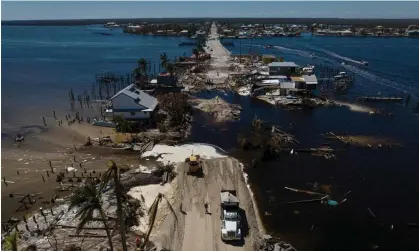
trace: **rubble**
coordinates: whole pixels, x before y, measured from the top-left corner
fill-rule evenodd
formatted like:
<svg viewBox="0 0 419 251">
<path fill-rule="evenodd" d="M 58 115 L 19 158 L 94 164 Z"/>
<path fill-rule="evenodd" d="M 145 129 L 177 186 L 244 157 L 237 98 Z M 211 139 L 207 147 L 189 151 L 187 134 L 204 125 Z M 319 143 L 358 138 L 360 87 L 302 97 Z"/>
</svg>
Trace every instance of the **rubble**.
<svg viewBox="0 0 419 251">
<path fill-rule="evenodd" d="M 257 250 L 262 251 L 296 251 L 296 249 L 291 245 L 290 244 L 283 241 L 278 237 L 272 237 L 268 235 L 264 235 L 261 240 L 258 248 L 257 249 Z"/>
<path fill-rule="evenodd" d="M 214 117 L 217 122 L 224 122 L 239 119 L 241 110 L 240 105 L 230 104 L 217 96 L 216 98 L 210 99 L 196 99 L 190 100 L 194 108 L 202 111 L 209 114 Z"/>
</svg>

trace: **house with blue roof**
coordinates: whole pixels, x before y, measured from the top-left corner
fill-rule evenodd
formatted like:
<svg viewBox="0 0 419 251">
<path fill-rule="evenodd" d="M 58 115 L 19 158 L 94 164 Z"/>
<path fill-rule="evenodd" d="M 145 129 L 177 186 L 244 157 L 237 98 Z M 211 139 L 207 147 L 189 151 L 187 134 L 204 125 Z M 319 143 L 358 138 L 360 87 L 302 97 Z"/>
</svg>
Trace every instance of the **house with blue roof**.
<svg viewBox="0 0 419 251">
<path fill-rule="evenodd" d="M 127 120 L 135 120 L 148 119 L 152 116 L 158 105 L 158 100 L 154 97 L 150 95 L 142 90 L 138 89 L 133 83 L 120 91 L 112 97 L 111 97 L 109 105 L 105 112 L 105 116 L 109 117 L 120 116 Z"/>
</svg>

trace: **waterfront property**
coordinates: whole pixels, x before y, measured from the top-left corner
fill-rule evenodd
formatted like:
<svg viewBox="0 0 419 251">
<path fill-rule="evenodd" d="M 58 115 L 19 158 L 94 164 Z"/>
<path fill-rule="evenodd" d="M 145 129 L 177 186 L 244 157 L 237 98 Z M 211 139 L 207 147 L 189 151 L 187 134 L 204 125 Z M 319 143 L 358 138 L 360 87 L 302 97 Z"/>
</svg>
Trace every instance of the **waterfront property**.
<svg viewBox="0 0 419 251">
<path fill-rule="evenodd" d="M 158 102 L 156 98 L 139 89 L 133 84 L 131 84 L 125 88 L 120 91 L 110 99 L 110 103 L 108 107 L 105 112 L 105 116 L 109 117 L 120 116 L 128 120 L 132 120 L 149 119 L 153 114 L 158 104 Z"/>
<path fill-rule="evenodd" d="M 273 62 L 268 64 L 269 70 L 269 75 L 290 75 L 294 73 L 296 73 L 296 71 L 299 66 L 297 65 L 293 62 Z"/>
</svg>

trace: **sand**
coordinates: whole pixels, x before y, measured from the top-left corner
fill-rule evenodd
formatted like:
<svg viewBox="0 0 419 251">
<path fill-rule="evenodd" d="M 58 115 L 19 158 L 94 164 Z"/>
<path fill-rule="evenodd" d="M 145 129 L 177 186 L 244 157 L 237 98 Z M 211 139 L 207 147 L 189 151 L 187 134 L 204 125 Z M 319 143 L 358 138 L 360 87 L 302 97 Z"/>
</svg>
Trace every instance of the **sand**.
<svg viewBox="0 0 419 251">
<path fill-rule="evenodd" d="M 105 171 L 107 160 L 114 156 L 118 164 L 131 161 L 132 158 L 121 158 L 104 152 L 105 149 L 90 148 L 76 151 L 73 146 L 80 148 L 89 136 L 92 138 L 105 136 L 114 134 L 111 128 L 101 128 L 85 123 L 59 126 L 55 124 L 55 119 L 47 119 L 48 127 L 40 127 L 39 130 L 31 130 L 32 134 L 25 134 L 25 142 L 18 145 L 14 144 L 13 139 L 7 142 L 2 141 L 2 176 L 7 178 L 7 187 L 2 181 L 2 199 L 3 203 L 1 216 L 5 220 L 13 216 L 21 217 L 24 214 L 43 205 L 42 202 L 47 201 L 55 195 L 64 196 L 69 192 L 57 192 L 52 189 L 58 186 L 55 174 L 51 174 L 51 168 L 48 161 L 51 161 L 54 172 L 63 172 L 67 169 L 74 172 L 79 176 L 83 173 L 85 168 L 87 172 L 96 171 L 97 173 Z M 21 193 L 25 194 L 30 193 L 41 193 L 38 198 L 36 204 L 32 205 L 32 210 L 16 212 L 17 207 L 21 205 L 16 197 L 10 199 L 9 194 Z M 80 169 L 80 162 L 82 166 Z"/>
<path fill-rule="evenodd" d="M 351 111 L 358 112 L 368 113 L 370 114 L 374 113 L 374 109 L 363 105 L 359 104 L 350 103 L 342 101 L 334 101 L 334 103 L 341 106 L 345 106 L 349 108 Z"/>
<path fill-rule="evenodd" d="M 179 146 L 156 145 L 152 151 L 146 152 L 141 157 L 154 156 L 160 156 L 157 160 L 165 164 L 176 163 L 177 176 L 173 182 L 164 186 L 154 185 L 132 189 L 133 196 L 141 197 L 140 192 L 144 196 L 146 205 L 150 205 L 159 192 L 163 193 L 168 199 L 176 212 L 177 221 L 164 202 L 159 210 L 155 226 L 151 234 L 151 239 L 166 248 L 173 250 L 254 250 L 258 237 L 264 231 L 254 199 L 247 181 L 247 176 L 243 171 L 243 165 L 233 158 L 227 158 L 225 153 L 211 145 L 199 144 L 187 144 Z M 249 226 L 248 234 L 238 245 L 230 245 L 221 241 L 219 208 L 220 202 L 219 194 L 222 189 L 234 189 L 238 191 L 238 195 L 241 202 L 241 208 L 245 211 L 247 220 Z M 203 162 L 204 178 L 199 178 L 185 174 L 185 165 L 184 160 L 192 153 L 201 155 Z M 211 215 L 205 215 L 203 206 L 205 202 L 209 203 Z"/>
<path fill-rule="evenodd" d="M 143 159 L 144 157 L 155 156 L 153 157 L 160 156 L 157 160 L 165 164 L 184 162 L 186 158 L 192 154 L 199 155 L 203 159 L 207 159 L 224 157 L 226 156 L 222 153 L 222 149 L 217 150 L 217 149 L 210 145 L 202 144 L 187 144 L 174 146 L 162 145 L 158 144 L 154 146 L 153 151 L 148 151 L 142 154 Z"/>
<path fill-rule="evenodd" d="M 176 179 L 173 183 L 178 188 L 175 192 L 175 198 L 173 208 L 176 210 L 177 222 L 172 214 L 168 214 L 159 230 L 158 234 L 153 235 L 153 241 L 157 242 L 165 248 L 172 250 L 243 250 L 254 250 L 259 234 L 258 224 L 250 195 L 243 178 L 239 164 L 236 160 L 229 158 L 223 158 L 219 159 L 203 160 L 204 177 L 198 178 L 194 176 L 186 175 L 185 170 L 186 164 L 183 163 L 178 166 L 178 175 Z M 236 189 L 241 204 L 240 207 L 244 210 L 246 218 L 247 225 L 242 228 L 244 235 L 244 240 L 233 245 L 225 243 L 221 240 L 220 202 L 220 193 L 221 189 Z M 209 209 L 210 215 L 205 214 L 204 204 L 206 201 L 209 205 Z"/>
</svg>

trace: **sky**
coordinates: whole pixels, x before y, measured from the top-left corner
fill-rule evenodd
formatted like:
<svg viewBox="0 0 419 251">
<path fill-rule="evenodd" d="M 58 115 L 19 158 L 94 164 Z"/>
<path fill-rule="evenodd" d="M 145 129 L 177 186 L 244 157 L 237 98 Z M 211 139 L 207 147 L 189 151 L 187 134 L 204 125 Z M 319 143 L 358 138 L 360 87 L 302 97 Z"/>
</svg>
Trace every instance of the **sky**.
<svg viewBox="0 0 419 251">
<path fill-rule="evenodd" d="M 281 2 L 262 2 L 216 1 L 208 2 L 204 1 L 184 2 L 120 2 L 114 1 L 110 2 L 98 1 L 93 2 L 89 1 L 56 1 L 52 2 L 34 1 L 1 1 L 1 20 L 35 20 L 58 19 L 97 19 L 120 18 L 148 18 L 191 17 L 259 17 L 290 18 L 409 18 L 419 18 L 419 2 L 317 2 L 311 1 L 303 2 L 299 1 Z"/>
</svg>

